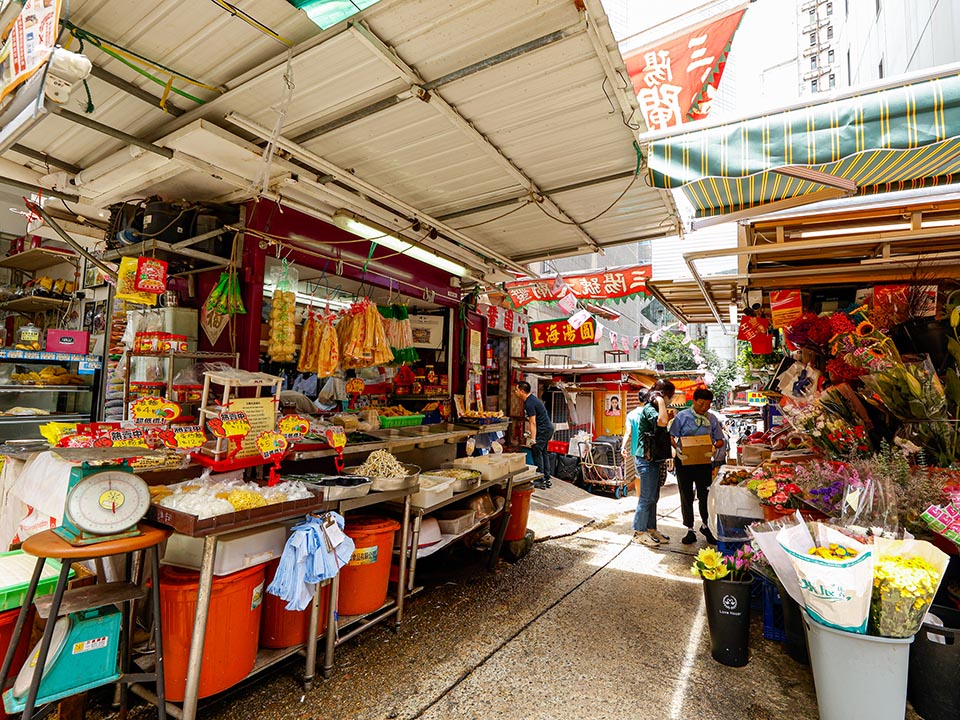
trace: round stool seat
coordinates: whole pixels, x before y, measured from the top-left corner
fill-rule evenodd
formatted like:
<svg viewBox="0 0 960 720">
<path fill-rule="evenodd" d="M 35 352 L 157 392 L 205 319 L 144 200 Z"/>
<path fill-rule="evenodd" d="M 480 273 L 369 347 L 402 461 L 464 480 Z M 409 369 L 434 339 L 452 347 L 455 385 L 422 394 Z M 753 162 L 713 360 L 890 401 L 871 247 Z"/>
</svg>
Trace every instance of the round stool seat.
<svg viewBox="0 0 960 720">
<path fill-rule="evenodd" d="M 137 526 L 141 535 L 80 546 L 72 545 L 51 530 L 47 530 L 34 535 L 23 541 L 22 548 L 25 553 L 41 558 L 72 559 L 88 559 L 128 553 L 156 546 L 168 538 L 173 532 L 172 528 L 154 526 L 141 521 Z"/>
</svg>

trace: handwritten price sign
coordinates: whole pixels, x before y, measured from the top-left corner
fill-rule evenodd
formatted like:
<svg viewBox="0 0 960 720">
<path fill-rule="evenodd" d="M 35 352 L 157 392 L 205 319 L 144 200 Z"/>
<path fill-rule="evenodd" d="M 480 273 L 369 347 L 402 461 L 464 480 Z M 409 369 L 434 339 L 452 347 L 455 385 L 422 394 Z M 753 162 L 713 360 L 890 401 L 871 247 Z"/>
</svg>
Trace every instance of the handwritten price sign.
<svg viewBox="0 0 960 720">
<path fill-rule="evenodd" d="M 160 436 L 166 447 L 177 449 L 195 449 L 201 447 L 206 441 L 206 436 L 201 426 L 197 425 L 182 425 L 161 432 Z"/>
<path fill-rule="evenodd" d="M 284 415 L 279 419 L 278 426 L 279 431 L 289 442 L 298 442 L 310 429 L 310 420 L 299 415 Z"/>
<path fill-rule="evenodd" d="M 214 436 L 220 438 L 229 438 L 246 437 L 249 433 L 251 429 L 251 424 L 246 414 L 240 410 L 236 412 L 222 412 L 217 416 L 211 419 L 207 422 L 207 426 Z"/>
<path fill-rule="evenodd" d="M 155 396 L 148 396 L 137 400 L 131 406 L 131 414 L 134 421 L 137 425 L 162 425 L 177 418 L 181 413 L 180 406 L 163 398 Z"/>
<path fill-rule="evenodd" d="M 142 430 L 138 429 L 132 429 L 128 430 L 115 430 L 110 432 L 108 437 L 110 444 L 109 446 L 116 447 L 138 447 L 147 448 L 147 444 Z M 102 438 L 95 443 L 96 444 L 106 438 Z"/>
<path fill-rule="evenodd" d="M 343 428 L 339 426 L 335 426 L 325 430 L 325 439 L 330 446 L 339 452 L 346 444 L 347 440 L 345 432 Z"/>
<path fill-rule="evenodd" d="M 281 433 L 274 431 L 266 431 L 257 436 L 256 442 L 257 448 L 261 456 L 265 459 L 270 459 L 284 454 L 289 446 L 289 442 Z"/>
</svg>

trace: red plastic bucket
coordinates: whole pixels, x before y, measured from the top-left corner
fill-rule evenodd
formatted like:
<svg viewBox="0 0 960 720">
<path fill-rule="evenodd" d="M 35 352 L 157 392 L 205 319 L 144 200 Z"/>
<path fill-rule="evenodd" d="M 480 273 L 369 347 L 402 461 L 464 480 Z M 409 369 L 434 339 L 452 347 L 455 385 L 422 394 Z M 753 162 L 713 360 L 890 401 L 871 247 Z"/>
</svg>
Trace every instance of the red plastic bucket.
<svg viewBox="0 0 960 720">
<path fill-rule="evenodd" d="M 285 648 L 306 643 L 311 610 L 309 606 L 303 611 L 286 611 L 286 601 L 265 591 L 260 626 L 260 646 L 266 648 Z M 330 584 L 321 587 L 320 614 L 318 625 L 317 637 L 321 636 L 326 628 L 329 610 Z M 270 586 L 279 564 L 279 558 L 266 564 L 265 588 Z"/>
<path fill-rule="evenodd" d="M 258 565 L 232 574 L 213 578 L 198 695 L 203 698 L 223 691 L 246 677 L 253 668 L 257 654 L 264 581 L 264 565 Z M 164 565 L 161 570 L 160 595 L 166 698 L 179 703 L 184 697 L 188 663 L 195 618 L 199 572 Z"/>
<path fill-rule="evenodd" d="M 22 667 L 30 647 L 30 638 L 35 614 L 32 607 L 28 614 L 23 631 L 19 639 L 10 672 L 10 677 L 15 678 Z M 16 608 L 0 613 L 0 652 L 5 656 L 9 646 L 20 610 Z M 0 720 L 5 720 L 18 716 L 10 716 L 4 710 L 0 703 Z"/>
<path fill-rule="evenodd" d="M 511 496 L 511 515 L 504 536 L 504 541 L 509 542 L 522 540 L 526 534 L 531 498 L 535 488 L 531 485 L 525 485 L 513 489 Z"/>
<path fill-rule="evenodd" d="M 341 569 L 338 603 L 339 616 L 360 615 L 374 611 L 384 604 L 387 594 L 395 533 L 400 529 L 400 523 L 388 518 L 361 516 L 346 519 L 344 532 L 355 541 L 355 550 L 347 566 Z"/>
</svg>

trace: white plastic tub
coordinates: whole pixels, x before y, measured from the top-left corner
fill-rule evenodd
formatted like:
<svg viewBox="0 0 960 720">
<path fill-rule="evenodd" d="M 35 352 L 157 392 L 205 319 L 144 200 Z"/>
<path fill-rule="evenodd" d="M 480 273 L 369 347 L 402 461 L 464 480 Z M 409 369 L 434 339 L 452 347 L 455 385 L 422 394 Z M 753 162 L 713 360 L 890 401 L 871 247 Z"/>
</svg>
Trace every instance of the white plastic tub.
<svg viewBox="0 0 960 720">
<path fill-rule="evenodd" d="M 441 532 L 445 535 L 458 535 L 467 531 L 474 523 L 476 515 L 475 511 L 471 509 L 461 509 L 459 510 L 445 510 L 438 512 L 435 516 L 439 524 Z"/>
<path fill-rule="evenodd" d="M 415 506 L 421 508 L 427 508 L 437 503 L 452 497 L 454 479 L 440 476 L 432 476 L 428 474 L 421 474 L 419 481 L 420 490 L 411 496 L 411 503 Z"/>
<path fill-rule="evenodd" d="M 278 558 L 282 554 L 287 536 L 287 529 L 282 523 L 265 527 L 228 534 L 219 538 L 214 566 L 214 575 L 219 576 L 227 575 Z M 197 570 L 201 568 L 204 538 L 195 538 L 175 533 L 168 538 L 162 563 Z"/>
</svg>

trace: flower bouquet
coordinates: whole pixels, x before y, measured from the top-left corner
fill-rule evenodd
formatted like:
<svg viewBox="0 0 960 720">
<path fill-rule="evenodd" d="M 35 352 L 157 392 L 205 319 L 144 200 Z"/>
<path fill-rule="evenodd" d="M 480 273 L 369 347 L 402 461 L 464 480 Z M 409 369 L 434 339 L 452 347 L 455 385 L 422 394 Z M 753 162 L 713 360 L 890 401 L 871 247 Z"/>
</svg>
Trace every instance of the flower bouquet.
<svg viewBox="0 0 960 720">
<path fill-rule="evenodd" d="M 803 489 L 794 482 L 793 470 L 783 466 L 762 466 L 746 484 L 747 488 L 757 496 L 763 508 L 765 519 L 770 520 L 792 513 L 802 505 Z"/>
<path fill-rule="evenodd" d="M 692 574 L 705 580 L 726 580 L 737 582 L 751 579 L 750 570 L 754 557 L 754 552 L 751 546 L 747 544 L 741 548 L 733 555 L 723 555 L 713 548 L 704 548 L 699 551 L 691 568 Z"/>
<path fill-rule="evenodd" d="M 877 538 L 875 544 L 876 558 L 870 612 L 870 633 L 884 637 L 899 638 L 911 637 L 919 631 L 927 611 L 931 605 L 947 566 L 949 557 L 929 543 L 918 540 L 892 540 Z"/>
</svg>

